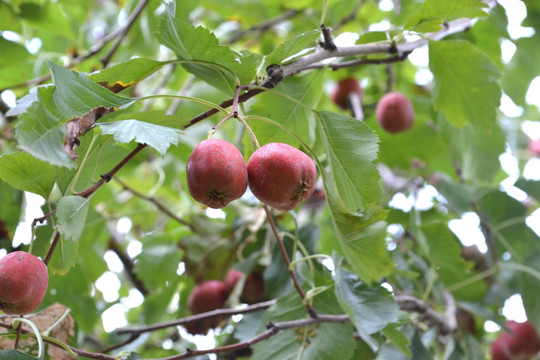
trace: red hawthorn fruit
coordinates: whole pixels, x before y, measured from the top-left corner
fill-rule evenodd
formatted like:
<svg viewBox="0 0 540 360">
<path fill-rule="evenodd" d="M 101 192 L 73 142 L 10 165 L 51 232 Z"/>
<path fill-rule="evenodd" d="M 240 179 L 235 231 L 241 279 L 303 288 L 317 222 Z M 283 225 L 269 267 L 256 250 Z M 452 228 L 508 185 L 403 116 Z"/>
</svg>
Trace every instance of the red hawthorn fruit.
<svg viewBox="0 0 540 360">
<path fill-rule="evenodd" d="M 532 324 L 528 321 L 521 323 L 514 321 L 507 321 L 505 324 L 510 331 L 510 332 L 503 331 L 497 338 L 492 345 L 491 351 L 492 355 L 492 360 L 529 360 L 534 358 L 540 350 L 540 343 L 538 335 Z"/>
<path fill-rule="evenodd" d="M 349 109 L 350 105 L 349 100 L 351 94 L 357 94 L 362 100 L 363 96 L 363 90 L 356 79 L 351 77 L 347 77 L 342 79 L 341 79 L 333 90 L 331 94 L 331 98 L 334 103 L 344 110 Z"/>
<path fill-rule="evenodd" d="M 260 273 L 256 271 L 252 271 L 246 279 L 240 296 L 240 301 L 249 304 L 254 304 L 259 302 L 263 300 L 265 295 L 265 286 L 264 279 Z M 244 276 L 244 273 L 234 269 L 231 269 L 227 274 L 225 280 L 225 285 L 229 293 L 233 290 L 238 281 Z"/>
<path fill-rule="evenodd" d="M 228 297 L 228 293 L 223 282 L 216 280 L 208 280 L 196 286 L 191 292 L 187 302 L 188 308 L 192 314 L 198 314 L 222 308 L 225 304 Z M 187 331 L 194 335 L 197 334 L 206 334 L 210 328 L 217 327 L 222 320 L 220 317 L 214 317 L 192 322 L 185 325 Z"/>
<path fill-rule="evenodd" d="M 6 255 L 0 261 L 0 309 L 7 314 L 15 314 L 20 315 L 27 314 L 35 310 L 41 303 L 46 292 L 48 284 L 48 271 L 46 265 L 37 257 L 29 253 L 20 251 L 16 251 Z"/>
<path fill-rule="evenodd" d="M 530 141 L 528 145 L 528 149 L 531 154 L 535 156 L 540 156 L 540 139 L 533 139 L 535 140 L 530 140 Z"/>
<path fill-rule="evenodd" d="M 253 194 L 262 202 L 276 209 L 283 211 L 288 211 L 294 209 L 304 200 L 311 196 L 314 190 L 316 175 L 316 168 L 312 159 L 307 155 L 301 151 L 289 145 L 281 143 L 269 143 L 260 148 L 252 154 L 247 164 L 248 178 L 249 187 Z"/>
<path fill-rule="evenodd" d="M 408 97 L 401 93 L 396 92 L 392 92 L 384 95 L 377 104 L 376 113 L 377 120 L 381 127 L 388 132 L 393 133 L 402 132 L 407 130 L 412 127 L 414 120 L 414 110 L 412 104 L 408 98 Z"/>
<path fill-rule="evenodd" d="M 212 208 L 221 208 L 225 206 L 230 202 L 241 197 L 246 191 L 248 183 L 248 177 L 245 162 L 241 153 L 234 145 L 226 141 L 218 139 L 209 139 L 201 142 L 193 151 L 188 160 L 186 171 L 188 188 L 190 193 L 195 200 Z"/>
</svg>

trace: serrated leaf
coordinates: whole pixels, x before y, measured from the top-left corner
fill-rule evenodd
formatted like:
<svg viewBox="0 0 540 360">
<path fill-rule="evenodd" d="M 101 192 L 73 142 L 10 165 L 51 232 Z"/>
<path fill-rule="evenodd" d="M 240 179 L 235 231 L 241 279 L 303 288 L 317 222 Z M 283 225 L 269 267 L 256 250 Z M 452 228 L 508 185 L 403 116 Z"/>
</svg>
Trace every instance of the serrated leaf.
<svg viewBox="0 0 540 360">
<path fill-rule="evenodd" d="M 355 344 L 352 335 L 352 325 L 348 323 L 343 324 L 321 323 L 318 327 L 311 326 L 307 329 L 303 329 L 302 334 L 294 329 L 281 331 L 276 335 L 253 346 L 254 358 L 261 360 L 326 360 L 332 358 L 346 360 L 351 358 Z M 307 313 L 297 293 L 293 292 L 282 298 L 263 315 L 263 323 L 292 320 L 306 318 Z M 340 308 L 330 291 L 319 295 L 315 299 L 319 306 L 315 305 L 316 310 L 326 314 L 333 313 Z M 303 333 L 308 341 L 304 341 Z"/>
<path fill-rule="evenodd" d="M 448 1 L 432 0 L 426 0 L 421 11 L 410 18 L 405 26 L 406 29 L 421 32 L 434 32 L 440 30 L 444 21 L 449 21 L 462 18 L 469 18 L 484 17 L 488 15 L 483 9 L 489 7 L 484 2 L 477 0 L 452 0 Z"/>
<path fill-rule="evenodd" d="M 433 102 L 436 110 L 442 110 L 446 117 L 452 124 L 462 127 L 469 122 L 477 128 L 483 129 L 487 132 L 492 129 L 497 118 L 496 113 L 500 102 L 501 90 L 497 81 L 500 76 L 500 71 L 490 58 L 469 42 L 460 40 L 450 40 L 448 41 L 431 41 L 429 45 L 429 59 L 430 69 L 434 76 Z"/>
<path fill-rule="evenodd" d="M 20 190 L 35 193 L 40 195 L 47 199 L 55 183 L 57 168 L 41 160 L 37 159 L 31 155 L 25 152 L 17 152 L 0 156 L 0 178 L 13 187 Z"/>
<path fill-rule="evenodd" d="M 48 266 L 49 271 L 55 274 L 63 275 L 67 274 L 70 269 L 74 266 L 77 260 L 79 243 L 78 241 L 68 241 L 65 239 L 61 238 L 54 253 Z"/>
<path fill-rule="evenodd" d="M 219 45 L 218 40 L 213 33 L 201 26 L 197 27 L 174 18 L 171 14 L 172 10 L 169 4 L 169 11 L 162 21 L 158 35 L 160 42 L 175 52 L 185 69 L 208 83 L 229 94 L 234 94 L 237 85 L 251 82 L 255 76 L 256 68 L 252 56 L 240 56 L 227 47 Z"/>
<path fill-rule="evenodd" d="M 94 108 L 99 106 L 116 107 L 127 104 L 133 100 L 118 96 L 110 91 L 86 78 L 80 74 L 51 63 L 50 65 L 53 78 L 56 86 L 49 86 L 39 87 L 37 91 L 37 101 L 33 102 L 20 117 L 16 129 L 16 136 L 21 148 L 36 157 L 52 164 L 71 168 L 76 165 L 63 150 L 66 123 L 73 117 L 80 117 Z"/>
<path fill-rule="evenodd" d="M 304 50 L 316 47 L 316 41 L 320 36 L 320 30 L 313 30 L 308 32 L 301 34 L 291 39 L 289 39 L 280 44 L 269 54 L 265 60 L 267 65 L 274 64 L 279 64 L 283 61 L 287 59 L 288 61 L 293 56 Z"/>
<path fill-rule="evenodd" d="M 335 234 L 342 251 L 346 259 L 354 271 L 362 281 L 369 283 L 380 280 L 380 278 L 389 274 L 393 266 L 393 263 L 386 249 L 386 244 L 385 240 L 386 232 L 386 224 L 385 219 L 388 213 L 376 205 L 369 206 L 361 213 L 352 214 L 344 212 L 336 206 L 335 201 L 332 197 L 328 197 L 330 208 L 330 212 L 334 226 Z M 330 194 L 333 190 L 326 188 L 326 194 Z"/>
<path fill-rule="evenodd" d="M 349 116 L 332 112 L 319 112 L 318 127 L 321 141 L 327 154 L 330 171 L 327 177 L 332 186 L 337 187 L 330 192 L 336 196 L 335 205 L 348 212 L 352 213 L 366 208 L 370 204 L 378 202 L 381 196 L 380 179 L 379 174 L 373 161 L 376 159 L 379 140 L 374 132 L 362 122 Z"/>
<path fill-rule="evenodd" d="M 433 360 L 433 357 L 430 352 L 424 345 L 422 342 L 418 329 L 415 329 L 413 337 L 412 337 L 410 349 L 411 349 L 412 355 L 411 359 L 418 360 Z"/>
<path fill-rule="evenodd" d="M 105 86 L 112 91 L 119 90 L 126 88 L 137 83 L 148 76 L 152 74 L 163 66 L 171 63 L 171 61 L 159 61 L 142 58 L 133 58 L 88 75 L 88 79 Z"/>
<path fill-rule="evenodd" d="M 157 237 L 152 237 L 149 242 L 144 245 L 144 251 L 137 255 L 136 262 L 135 271 L 149 289 L 157 290 L 164 287 L 167 282 L 172 282 L 178 278 L 176 271 L 182 258 L 181 251 L 175 243 L 171 243 L 166 237 L 161 238 Z M 161 280 L 158 282 L 154 281 L 157 277 Z"/>
<path fill-rule="evenodd" d="M 370 346 L 373 351 L 377 350 L 378 344 L 370 335 L 379 332 L 390 323 L 397 321 L 398 309 L 397 304 L 389 292 L 380 286 L 370 287 L 358 281 L 357 276 L 343 269 L 341 265 L 343 259 L 334 257 L 335 269 L 336 273 L 335 278 L 336 287 L 335 288 L 336 295 L 342 306 L 351 318 L 361 338 Z"/>
<path fill-rule="evenodd" d="M 323 85 L 323 77 L 321 72 L 315 72 L 306 76 L 288 78 L 281 82 L 276 89 L 279 92 L 265 92 L 257 97 L 257 101 L 250 109 L 250 115 L 259 115 L 277 122 L 285 127 L 292 132 L 308 145 L 312 145 L 316 137 L 315 128 L 315 117 L 313 111 L 309 110 L 317 105 L 322 94 L 320 90 Z M 273 142 L 284 142 L 295 146 L 299 145 L 297 140 L 278 127 L 258 120 L 249 123 L 261 144 Z M 295 100 L 288 99 L 287 96 L 290 97 Z"/>
<path fill-rule="evenodd" d="M 177 145 L 180 138 L 179 131 L 175 129 L 158 125 L 150 124 L 145 122 L 134 120 L 121 120 L 121 121 L 102 123 L 97 124 L 104 134 L 108 134 L 112 135 L 116 141 L 123 143 L 128 143 L 134 140 L 139 143 L 148 145 L 156 149 L 161 155 L 165 154 L 168 148 L 172 145 Z"/>
<path fill-rule="evenodd" d="M 74 242 L 78 240 L 81 235 L 85 225 L 86 217 L 88 212 L 90 199 L 85 198 L 78 196 L 67 196 L 60 199 L 58 203 L 56 214 L 57 222 L 57 229 L 65 238 Z"/>
</svg>

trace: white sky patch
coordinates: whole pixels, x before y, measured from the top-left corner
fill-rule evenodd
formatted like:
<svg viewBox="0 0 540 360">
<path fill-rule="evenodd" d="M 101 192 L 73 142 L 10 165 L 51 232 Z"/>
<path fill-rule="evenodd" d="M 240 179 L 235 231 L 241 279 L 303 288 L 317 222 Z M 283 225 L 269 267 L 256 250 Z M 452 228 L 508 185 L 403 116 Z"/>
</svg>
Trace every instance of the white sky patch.
<svg viewBox="0 0 540 360">
<path fill-rule="evenodd" d="M 473 212 L 466 212 L 468 213 L 463 213 L 461 219 L 454 219 L 449 221 L 448 225 L 450 229 L 460 240 L 465 246 L 476 245 L 481 252 L 486 253 L 487 251 L 487 247 L 484 236 L 480 229 L 480 220 L 477 214 Z"/>
<path fill-rule="evenodd" d="M 521 127 L 523 131 L 524 132 L 532 139 L 540 139 L 540 122 L 536 121 L 535 121 L 526 120 L 522 122 Z"/>
<path fill-rule="evenodd" d="M 536 76 L 531 82 L 527 91 L 525 99 L 528 104 L 535 105 L 540 108 L 540 76 Z"/>
<path fill-rule="evenodd" d="M 511 41 L 507 39 L 502 39 L 500 43 L 501 49 L 502 54 L 501 55 L 502 60 L 504 64 L 508 64 L 511 60 L 517 49 L 517 46 Z"/>
<path fill-rule="evenodd" d="M 540 238 L 540 209 L 536 209 L 531 215 L 526 218 L 525 222 Z"/>
<path fill-rule="evenodd" d="M 414 199 L 411 194 L 407 197 L 404 193 L 399 192 L 395 194 L 394 195 L 389 203 L 389 206 L 394 208 L 399 209 L 405 212 L 409 212 L 412 208 L 414 205 Z"/>
<path fill-rule="evenodd" d="M 112 271 L 116 273 L 121 273 L 124 269 L 124 267 L 120 259 L 115 252 L 111 250 L 107 250 L 105 254 L 104 255 L 104 260 L 105 260 L 110 271 Z"/>
<path fill-rule="evenodd" d="M 508 17 L 508 25 L 507 29 L 512 39 L 517 39 L 521 37 L 529 37 L 534 35 L 534 29 L 529 27 L 526 28 L 521 26 L 521 24 L 527 15 L 526 5 L 522 1 L 518 0 L 498 0 L 498 3 L 504 7 Z"/>
<path fill-rule="evenodd" d="M 115 304 L 103 312 L 101 316 L 104 329 L 107 332 L 111 332 L 119 328 L 127 326 L 128 323 L 125 315 L 125 311 L 124 307 L 120 304 Z"/>
<path fill-rule="evenodd" d="M 434 77 L 432 72 L 428 69 L 426 68 L 424 69 L 420 69 L 416 72 L 415 77 L 415 83 L 422 86 L 428 85 L 432 82 Z"/>
<path fill-rule="evenodd" d="M 524 112 L 524 110 L 522 107 L 518 106 L 514 103 L 510 97 L 503 93 L 501 97 L 501 100 L 500 109 L 506 117 L 512 118 L 516 118 L 522 116 Z"/>
<path fill-rule="evenodd" d="M 42 44 L 42 40 L 39 38 L 33 38 L 29 40 L 28 39 L 25 43 L 25 46 L 29 53 L 32 54 L 36 54 L 41 48 Z"/>
<path fill-rule="evenodd" d="M 378 23 L 372 24 L 369 27 L 369 31 L 385 31 L 390 30 L 391 26 L 390 22 L 388 20 L 384 20 Z"/>
<path fill-rule="evenodd" d="M 524 167 L 523 173 L 523 177 L 526 179 L 531 180 L 540 180 L 540 158 L 535 157 L 528 160 Z"/>
<path fill-rule="evenodd" d="M 345 32 L 338 35 L 338 36 L 333 39 L 336 46 L 341 47 L 353 46 L 359 38 L 359 34 L 355 33 L 347 32 Z"/>
<path fill-rule="evenodd" d="M 122 234 L 126 234 L 127 233 L 131 230 L 132 226 L 132 221 L 130 218 L 126 217 L 121 217 L 118 221 L 116 226 L 118 233 Z"/>
<path fill-rule="evenodd" d="M 224 211 L 220 209 L 217 209 L 207 208 L 205 212 L 207 216 L 213 219 L 219 219 L 224 220 L 226 217 L 226 215 Z"/>
<path fill-rule="evenodd" d="M 2 31 L 1 36 L 5 39 L 11 41 L 17 42 L 21 41 L 21 39 L 20 35 L 14 32 L 10 31 Z"/>
<path fill-rule="evenodd" d="M 491 333 L 498 332 L 501 328 L 498 324 L 490 320 L 489 320 L 484 323 L 484 330 L 487 332 Z"/>
<path fill-rule="evenodd" d="M 1 98 L 10 108 L 15 106 L 16 104 L 16 96 L 14 92 L 10 90 L 5 90 L 0 94 Z"/>
<path fill-rule="evenodd" d="M 136 308 L 142 305 L 144 301 L 144 297 L 137 289 L 133 288 L 129 290 L 129 296 L 121 299 L 121 304 L 127 308 Z"/>
<path fill-rule="evenodd" d="M 394 10 L 394 2 L 391 0 L 381 0 L 379 3 L 379 9 L 382 11 L 389 12 L 393 10 Z"/>
<path fill-rule="evenodd" d="M 509 320 L 513 320 L 519 322 L 523 322 L 527 320 L 526 314 L 522 300 L 521 294 L 514 294 L 506 300 L 504 306 L 502 310 L 503 315 Z"/>
<path fill-rule="evenodd" d="M 142 244 L 140 241 L 136 240 L 130 240 L 126 249 L 126 250 L 128 254 L 131 258 L 135 258 L 136 256 L 142 252 Z"/>
<path fill-rule="evenodd" d="M 44 215 L 42 209 L 41 211 L 41 206 L 45 204 L 45 200 L 42 196 L 29 192 L 25 192 L 24 218 L 18 225 L 15 232 L 12 242 L 12 247 L 17 247 L 23 244 L 27 245 L 30 243 L 32 235 L 32 223 L 35 218 L 41 217 Z"/>
<path fill-rule="evenodd" d="M 409 53 L 408 59 L 412 64 L 418 67 L 428 67 L 429 65 L 429 49 L 426 45 L 416 49 L 410 54 Z"/>
<path fill-rule="evenodd" d="M 518 176 L 519 174 L 519 165 L 518 161 L 513 155 L 509 146 L 506 146 L 506 148 L 505 153 L 504 153 L 499 156 L 499 160 L 502 168 L 508 175 L 513 176 Z"/>
<path fill-rule="evenodd" d="M 185 267 L 185 263 L 184 262 L 180 262 L 177 269 L 177 275 L 180 276 L 184 274 L 186 269 Z"/>
<path fill-rule="evenodd" d="M 118 291 L 121 289 L 121 283 L 119 279 L 116 274 L 110 271 L 107 271 L 97 279 L 95 283 L 96 287 L 103 295 L 105 302 L 113 302 L 119 299 L 119 295 Z"/>
</svg>

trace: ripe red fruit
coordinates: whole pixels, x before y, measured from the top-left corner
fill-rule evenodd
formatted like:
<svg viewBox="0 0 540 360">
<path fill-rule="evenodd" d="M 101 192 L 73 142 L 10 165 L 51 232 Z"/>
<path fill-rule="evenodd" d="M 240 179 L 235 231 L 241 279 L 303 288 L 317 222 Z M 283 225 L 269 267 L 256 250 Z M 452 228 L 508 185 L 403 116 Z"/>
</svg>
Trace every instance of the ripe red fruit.
<svg viewBox="0 0 540 360">
<path fill-rule="evenodd" d="M 530 140 L 530 141 L 528 145 L 528 149 L 531 154 L 535 156 L 540 156 L 540 139 L 533 139 L 535 140 Z"/>
<path fill-rule="evenodd" d="M 535 357 L 540 350 L 540 342 L 535 328 L 528 321 L 521 323 L 513 321 L 507 321 L 505 325 L 512 332 L 502 332 L 492 345 L 492 360 L 529 360 Z"/>
<path fill-rule="evenodd" d="M 16 314 L 20 315 L 29 313 L 36 309 L 42 301 L 47 289 L 48 283 L 48 273 L 47 268 L 43 262 L 35 256 L 29 253 L 20 251 L 16 251 L 5 256 L 0 261 L 0 309 L 7 314 Z"/>
<path fill-rule="evenodd" d="M 218 139 L 209 139 L 203 141 L 197 146 L 189 157 L 186 170 L 187 176 L 187 183 L 189 191 L 194 199 L 212 208 L 221 208 L 225 206 L 230 202 L 241 197 L 245 192 L 247 188 L 248 180 L 245 162 L 241 153 L 234 145 L 226 141 Z"/>
<path fill-rule="evenodd" d="M 376 113 L 377 121 L 383 129 L 391 133 L 401 132 L 407 130 L 412 127 L 414 120 L 414 112 L 413 107 L 409 99 L 403 93 L 392 92 L 384 95 L 377 104 Z"/>
<path fill-rule="evenodd" d="M 240 301 L 248 304 L 252 304 L 260 302 L 264 299 L 265 291 L 265 286 L 264 279 L 260 273 L 256 271 L 252 271 L 246 279 L 244 283 L 242 291 L 240 297 Z M 238 281 L 244 276 L 244 273 L 234 269 L 231 269 L 227 274 L 225 280 L 225 285 L 229 293 L 233 290 Z"/>
<path fill-rule="evenodd" d="M 187 302 L 188 308 L 192 314 L 198 314 L 222 308 L 225 304 L 228 297 L 228 293 L 223 282 L 215 280 L 208 280 L 196 286 L 191 292 Z M 206 334 L 210 328 L 215 328 L 223 319 L 219 317 L 213 317 L 187 323 L 185 327 L 192 334 Z"/>
<path fill-rule="evenodd" d="M 333 90 L 331 94 L 331 98 L 334 103 L 344 110 L 349 109 L 350 105 L 349 102 L 349 98 L 351 94 L 355 94 L 362 99 L 363 95 L 363 90 L 356 79 L 351 77 L 348 77 L 341 79 Z"/>
<path fill-rule="evenodd" d="M 251 191 L 260 201 L 276 209 L 284 211 L 288 211 L 297 207 L 300 202 L 309 197 L 313 193 L 316 179 L 316 168 L 312 159 L 307 155 L 301 151 L 289 145 L 281 143 L 270 143 L 256 150 L 248 161 L 247 166 L 249 185 Z"/>
</svg>

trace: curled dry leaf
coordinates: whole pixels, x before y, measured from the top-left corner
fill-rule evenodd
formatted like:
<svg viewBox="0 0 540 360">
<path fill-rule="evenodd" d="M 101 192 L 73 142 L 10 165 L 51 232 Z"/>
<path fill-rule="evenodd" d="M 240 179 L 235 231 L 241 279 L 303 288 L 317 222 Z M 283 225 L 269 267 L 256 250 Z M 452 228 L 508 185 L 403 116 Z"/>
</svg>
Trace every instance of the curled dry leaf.
<svg viewBox="0 0 540 360">
<path fill-rule="evenodd" d="M 56 303 L 35 314 L 30 314 L 25 317 L 32 321 L 41 332 L 48 329 L 66 313 L 67 309 L 64 305 Z M 50 334 L 50 336 L 61 341 L 66 344 L 73 344 L 76 339 L 76 331 L 75 322 L 72 316 L 68 315 L 58 324 L 54 328 Z M 27 354 L 37 355 L 37 343 L 33 337 L 22 337 L 17 348 Z M 64 350 L 52 345 L 46 345 L 48 354 L 51 359 L 60 360 L 72 360 L 69 354 Z M 0 337 L 0 350 L 5 350 L 14 349 L 14 337 Z M 1 316 L 0 321 L 9 325 L 17 316 Z M 0 333 L 5 333 L 8 329 L 0 328 Z"/>
<path fill-rule="evenodd" d="M 77 156 L 74 149 L 80 144 L 80 137 L 93 127 L 97 120 L 98 120 L 103 116 L 115 110 L 112 108 L 107 108 L 100 106 L 91 110 L 82 117 L 80 118 L 75 117 L 67 123 L 64 145 L 64 150 L 73 160 L 77 160 Z"/>
</svg>

